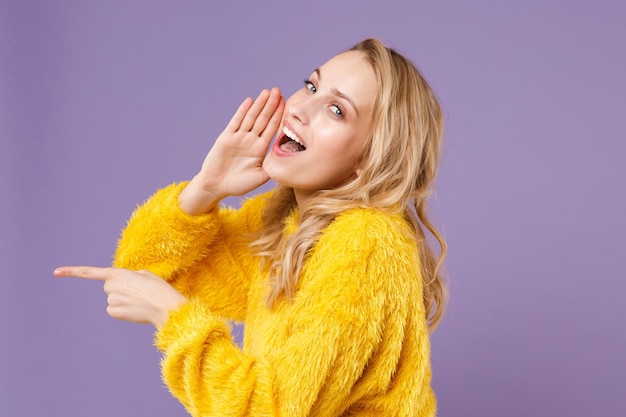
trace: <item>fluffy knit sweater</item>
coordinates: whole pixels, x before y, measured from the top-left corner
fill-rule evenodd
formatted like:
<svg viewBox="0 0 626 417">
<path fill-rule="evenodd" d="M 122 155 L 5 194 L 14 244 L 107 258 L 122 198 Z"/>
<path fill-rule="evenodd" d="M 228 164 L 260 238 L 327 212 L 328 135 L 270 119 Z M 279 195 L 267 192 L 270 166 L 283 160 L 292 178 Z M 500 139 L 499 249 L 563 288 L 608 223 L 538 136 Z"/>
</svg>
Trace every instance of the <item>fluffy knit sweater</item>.
<svg viewBox="0 0 626 417">
<path fill-rule="evenodd" d="M 341 214 L 322 232 L 305 262 L 294 298 L 290 301 L 282 300 L 269 310 L 265 303 L 268 286 L 267 270 L 260 269 L 260 259 L 249 248 L 251 234 L 263 226 L 262 213 L 269 194 L 263 194 L 246 201 L 239 210 L 217 209 L 201 216 L 190 216 L 179 208 L 177 198 L 185 183 L 172 185 L 159 191 L 134 212 L 121 238 L 114 263 L 117 267 L 148 270 L 162 277 L 188 298 L 188 302 L 169 314 L 166 323 L 156 330 L 155 343 L 163 355 L 162 374 L 165 383 L 192 416 L 290 416 L 435 416 L 436 402 L 431 386 L 430 348 L 416 246 L 406 232 L 408 225 L 401 215 L 395 216 L 371 209 L 352 209 Z M 245 322 L 243 348 L 232 341 L 229 320 Z M 298 229 L 298 215 L 296 210 L 284 219 L 283 232 L 289 236 Z"/>
</svg>

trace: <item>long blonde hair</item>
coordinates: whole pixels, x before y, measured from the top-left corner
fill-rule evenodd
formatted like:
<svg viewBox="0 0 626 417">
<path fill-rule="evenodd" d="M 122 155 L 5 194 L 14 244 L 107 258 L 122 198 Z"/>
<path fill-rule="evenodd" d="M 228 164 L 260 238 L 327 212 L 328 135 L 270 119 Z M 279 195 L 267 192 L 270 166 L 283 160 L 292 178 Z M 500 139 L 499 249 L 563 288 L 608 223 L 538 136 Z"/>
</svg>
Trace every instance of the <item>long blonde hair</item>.
<svg viewBox="0 0 626 417">
<path fill-rule="evenodd" d="M 271 284 L 267 302 L 269 308 L 282 296 L 291 299 L 295 293 L 299 276 L 307 255 L 320 233 L 340 213 L 353 207 L 372 207 L 391 212 L 401 211 L 412 227 L 421 263 L 421 273 L 424 285 L 423 298 L 426 309 L 426 318 L 431 329 L 435 328 L 442 318 L 447 293 L 440 272 L 446 253 L 446 243 L 427 216 L 427 201 L 432 192 L 440 157 L 443 128 L 443 119 L 440 107 L 434 93 L 414 65 L 406 58 L 376 39 L 365 39 L 349 50 L 361 51 L 372 66 L 377 77 L 378 89 L 372 115 L 372 128 L 358 165 L 362 170 L 360 174 L 339 187 L 329 190 L 320 190 L 299 209 L 299 226 L 297 232 L 285 239 L 282 232 L 282 220 L 297 206 L 293 189 L 279 185 L 269 201 L 264 214 L 264 228 L 261 235 L 253 244 L 269 267 Z M 427 233 L 433 236 L 439 245 L 438 257 L 427 242 Z"/>
</svg>

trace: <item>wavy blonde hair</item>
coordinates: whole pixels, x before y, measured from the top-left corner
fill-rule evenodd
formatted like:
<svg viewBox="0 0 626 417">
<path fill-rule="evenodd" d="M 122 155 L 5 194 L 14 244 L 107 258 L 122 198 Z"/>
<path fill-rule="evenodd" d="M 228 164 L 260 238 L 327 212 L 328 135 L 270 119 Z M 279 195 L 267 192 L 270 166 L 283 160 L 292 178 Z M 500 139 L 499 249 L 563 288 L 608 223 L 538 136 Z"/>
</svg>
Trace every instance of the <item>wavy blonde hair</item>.
<svg viewBox="0 0 626 417">
<path fill-rule="evenodd" d="M 359 160 L 360 174 L 337 188 L 318 191 L 304 206 L 299 207 L 299 226 L 297 232 L 285 239 L 282 232 L 282 220 L 297 206 L 293 189 L 279 185 L 270 199 L 264 213 L 264 227 L 259 238 L 253 244 L 269 268 L 271 286 L 267 301 L 269 308 L 282 296 L 291 299 L 295 293 L 299 276 L 307 255 L 320 233 L 341 212 L 354 207 L 370 207 L 396 213 L 400 210 L 411 225 L 421 263 L 421 273 L 424 285 L 423 298 L 426 309 L 426 316 L 430 329 L 434 330 L 442 318 L 447 292 L 440 271 L 446 252 L 446 243 L 427 216 L 427 201 L 433 190 L 435 176 L 439 163 L 443 131 L 443 118 L 436 96 L 414 65 L 406 58 L 376 39 L 365 39 L 349 50 L 362 51 L 375 72 L 378 84 L 377 94 L 372 114 L 372 126 L 364 151 Z M 434 237 L 439 246 L 437 256 L 428 244 L 427 232 Z"/>
</svg>

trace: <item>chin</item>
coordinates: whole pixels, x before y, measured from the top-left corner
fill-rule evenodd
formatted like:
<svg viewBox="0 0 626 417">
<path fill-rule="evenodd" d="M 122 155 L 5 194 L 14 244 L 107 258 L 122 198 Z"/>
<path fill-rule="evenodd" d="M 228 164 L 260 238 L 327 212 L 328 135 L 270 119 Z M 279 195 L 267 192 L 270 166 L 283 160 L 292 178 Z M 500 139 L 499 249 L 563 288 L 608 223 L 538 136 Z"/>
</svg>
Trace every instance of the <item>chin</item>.
<svg viewBox="0 0 626 417">
<path fill-rule="evenodd" d="M 262 167 L 271 180 L 280 185 L 293 188 L 298 188 L 298 181 L 302 181 L 302 176 L 300 171 L 299 173 L 295 167 L 277 157 L 269 156 L 263 161 Z"/>
<path fill-rule="evenodd" d="M 275 161 L 272 161 L 269 157 L 264 160 L 262 167 L 263 169 L 270 178 L 272 180 L 280 185 L 284 185 L 283 178 L 284 180 L 284 175 L 281 175 L 279 166 L 277 168 Z"/>
<path fill-rule="evenodd" d="M 262 168 L 268 175 L 273 181 L 274 179 L 274 168 L 273 164 L 271 160 L 271 156 L 268 155 L 264 160 L 262 164 Z"/>
<path fill-rule="evenodd" d="M 281 186 L 289 187 L 293 188 L 293 184 L 284 176 L 278 175 L 274 175 L 268 174 L 271 180 L 275 183 Z"/>
</svg>

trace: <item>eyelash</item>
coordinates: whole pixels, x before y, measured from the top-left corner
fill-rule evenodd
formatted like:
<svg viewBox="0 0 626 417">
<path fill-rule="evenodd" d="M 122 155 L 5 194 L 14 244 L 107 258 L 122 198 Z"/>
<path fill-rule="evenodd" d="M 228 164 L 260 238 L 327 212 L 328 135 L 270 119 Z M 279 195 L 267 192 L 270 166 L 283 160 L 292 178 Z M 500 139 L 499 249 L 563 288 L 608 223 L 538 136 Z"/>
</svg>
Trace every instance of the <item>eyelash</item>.
<svg viewBox="0 0 626 417">
<path fill-rule="evenodd" d="M 332 112 L 335 117 L 341 118 L 345 117 L 342 109 L 339 105 L 333 103 L 330 107 Z M 311 80 L 305 78 L 304 83 L 304 87 L 309 91 L 314 94 L 318 91 L 315 85 Z"/>
<path fill-rule="evenodd" d="M 314 93 L 317 92 L 317 89 L 311 80 L 307 79 L 304 80 L 304 85 L 306 89 Z"/>
</svg>

